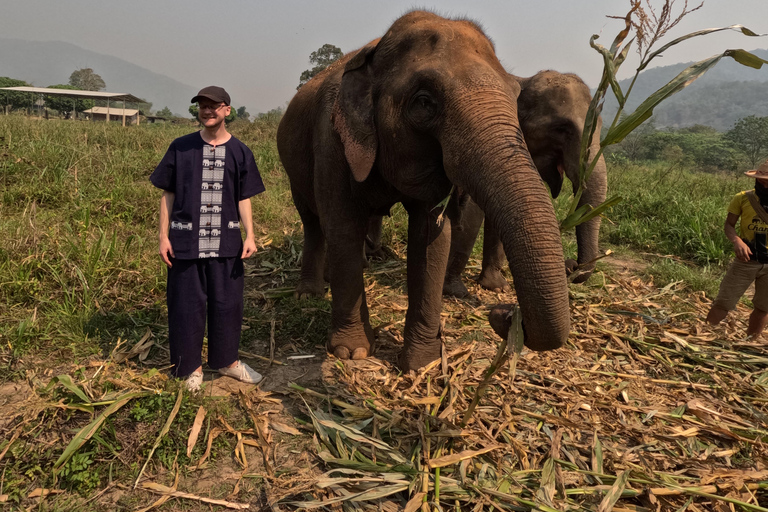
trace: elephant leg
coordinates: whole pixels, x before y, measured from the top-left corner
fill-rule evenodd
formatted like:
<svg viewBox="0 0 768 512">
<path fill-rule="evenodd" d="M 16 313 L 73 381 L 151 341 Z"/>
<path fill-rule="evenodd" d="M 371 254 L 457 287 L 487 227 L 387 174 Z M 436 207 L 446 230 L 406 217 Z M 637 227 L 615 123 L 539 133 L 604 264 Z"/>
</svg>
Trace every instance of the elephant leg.
<svg viewBox="0 0 768 512">
<path fill-rule="evenodd" d="M 318 216 L 310 210 L 302 200 L 294 198 L 294 201 L 303 223 L 304 235 L 300 281 L 295 291 L 295 296 L 302 299 L 309 297 L 322 297 L 325 293 L 325 282 L 323 275 L 326 264 L 326 240 Z"/>
<path fill-rule="evenodd" d="M 442 307 L 441 293 L 450 248 L 451 228 L 451 219 L 445 216 L 439 225 L 437 221 L 438 212 L 430 209 L 422 202 L 405 206 L 409 215 L 407 277 L 409 303 L 406 319 L 404 335 L 404 347 L 399 359 L 399 366 L 405 372 L 422 367 L 439 358 L 441 353 L 440 328 L 440 314 Z"/>
<path fill-rule="evenodd" d="M 473 201 L 468 200 L 461 213 L 461 219 L 460 228 L 452 229 L 451 238 L 450 253 L 442 291 L 443 295 L 462 298 L 470 294 L 462 280 L 462 275 L 473 250 L 484 216 L 482 210 Z"/>
<path fill-rule="evenodd" d="M 331 333 L 327 348 L 329 352 L 341 359 L 364 359 L 372 353 L 374 336 L 369 320 L 369 316 L 364 291 L 362 247 L 366 228 L 365 219 L 359 220 L 347 217 L 343 219 L 335 219 L 328 222 L 328 250 L 332 303 L 332 318 Z"/>
<path fill-rule="evenodd" d="M 493 227 L 491 222 L 486 221 L 484 225 L 484 236 L 482 268 L 481 273 L 478 279 L 478 283 L 484 288 L 498 292 L 507 292 L 511 290 L 510 286 L 503 275 L 502 270 L 506 262 L 506 258 L 501 240 Z"/>
<path fill-rule="evenodd" d="M 383 215 L 374 215 L 369 218 L 365 243 L 364 253 L 366 258 L 381 260 L 387 259 L 387 253 L 382 246 Z"/>
<path fill-rule="evenodd" d="M 576 227 L 576 233 L 578 252 L 579 275 L 572 280 L 576 283 L 585 282 L 591 275 L 595 267 L 593 261 L 598 255 L 598 238 L 601 221 L 600 215 Z M 596 207 L 606 200 L 607 188 L 607 178 L 605 162 L 601 156 L 587 182 L 586 186 L 578 205 L 589 204 Z"/>
</svg>

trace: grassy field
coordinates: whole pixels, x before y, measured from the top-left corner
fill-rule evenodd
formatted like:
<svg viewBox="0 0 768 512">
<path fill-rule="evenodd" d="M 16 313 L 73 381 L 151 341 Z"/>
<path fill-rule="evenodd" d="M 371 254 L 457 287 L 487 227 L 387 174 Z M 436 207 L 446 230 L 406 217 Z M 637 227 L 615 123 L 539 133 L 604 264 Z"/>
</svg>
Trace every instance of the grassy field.
<svg viewBox="0 0 768 512">
<path fill-rule="evenodd" d="M 324 443 L 320 419 L 308 416 L 302 399 L 289 394 L 289 381 L 325 389 L 325 411 L 341 407 L 347 419 L 392 423 L 393 409 L 365 409 L 376 392 L 367 385 L 371 378 L 397 395 L 390 404 L 436 404 L 426 416 L 437 414 L 434 377 L 399 378 L 382 365 L 355 367 L 327 361 L 274 367 L 262 391 L 230 391 L 221 395 L 186 395 L 163 372 L 167 365 L 165 307 L 165 270 L 156 252 L 159 193 L 147 179 L 172 139 L 193 130 L 194 126 L 156 125 L 123 128 L 115 124 L 40 120 L 0 115 L 0 399 L 23 408 L 0 417 L 0 502 L 29 505 L 35 488 L 65 491 L 45 507 L 58 510 L 111 508 L 132 511 L 151 502 L 148 487 L 140 494 L 129 492 L 144 463 L 151 459 L 146 475 L 170 485 L 176 473 L 200 496 L 251 502 L 256 509 L 284 496 L 307 496 L 317 470 L 305 480 L 296 475 L 317 466 L 316 451 L 344 459 L 343 436 L 328 449 L 312 441 L 312 431 Z M 752 185 L 748 178 L 633 165 L 609 166 L 609 192 L 626 198 L 604 220 L 601 247 L 614 250 L 587 285 L 572 288 L 575 324 L 609 304 L 621 311 L 596 328 L 611 328 L 607 341 L 577 344 L 586 369 L 599 367 L 603 351 L 612 358 L 629 343 L 660 368 L 648 369 L 664 379 L 663 371 L 673 371 L 679 354 L 682 370 L 710 383 L 708 363 L 681 351 L 660 351 L 659 359 L 643 343 L 648 332 L 673 318 L 684 319 L 694 335 L 701 335 L 691 301 L 703 301 L 700 291 L 712 296 L 732 250 L 721 229 L 730 196 Z M 298 301 L 292 297 L 301 251 L 301 227 L 275 147 L 276 119 L 231 125 L 231 131 L 253 150 L 268 191 L 253 201 L 259 255 L 248 261 L 245 324 L 241 348 L 250 358 L 310 354 L 322 359 L 331 306 L 327 300 Z M 403 261 L 377 263 L 366 277 L 373 324 L 385 339 L 379 357 L 386 362 L 396 349 L 404 316 Z M 490 347 L 484 305 L 500 297 L 479 290 L 470 301 L 445 301 L 451 347 L 478 344 L 484 349 L 464 358 L 459 348 L 453 353 L 467 369 L 461 380 L 487 366 Z M 405 213 L 397 207 L 385 224 L 384 241 L 401 257 L 404 251 Z M 249 472 L 242 440 L 246 433 L 254 438 L 264 471 Z M 73 436 L 101 417 L 100 429 L 64 458 Z M 188 434 L 201 407 L 206 413 L 200 442 L 187 453 Z M 636 276 L 625 277 L 613 270 L 624 261 L 637 263 Z M 683 450 L 691 457 L 720 443 L 711 439 L 704 448 L 686 443 Z M 575 255 L 574 235 L 564 234 L 566 253 Z M 737 449 L 742 465 L 749 464 L 751 454 Z M 470 380 L 461 391 L 472 393 L 479 383 Z M 606 389 L 624 390 L 627 383 L 613 382 Z M 561 213 L 567 206 L 563 197 L 555 205 Z M 138 344 L 144 348 L 126 356 L 125 351 Z M 165 434 L 162 428 L 168 419 L 174 426 Z M 196 511 L 196 502 L 177 506 Z M 521 372 L 535 371 L 521 360 Z M 284 451 L 273 449 L 273 434 Z M 546 396 L 541 407 L 555 407 Z M 644 328 L 637 318 L 651 318 Z M 225 473 L 235 485 L 222 483 Z M 529 486 L 521 472 L 517 481 Z M 569 368 L 573 361 L 554 366 Z"/>
</svg>

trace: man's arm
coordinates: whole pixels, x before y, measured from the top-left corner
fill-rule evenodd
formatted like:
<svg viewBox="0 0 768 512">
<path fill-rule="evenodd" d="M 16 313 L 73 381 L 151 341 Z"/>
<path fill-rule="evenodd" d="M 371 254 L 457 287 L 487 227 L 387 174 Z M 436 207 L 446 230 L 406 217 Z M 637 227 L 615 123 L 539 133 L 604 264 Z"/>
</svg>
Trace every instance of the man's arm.
<svg viewBox="0 0 768 512">
<path fill-rule="evenodd" d="M 159 253 L 162 259 L 169 268 L 173 266 L 169 258 L 175 257 L 171 244 L 168 237 L 170 221 L 170 213 L 174 202 L 175 194 L 164 190 L 160 202 L 159 229 Z"/>
<path fill-rule="evenodd" d="M 736 256 L 737 259 L 743 262 L 748 262 L 752 253 L 750 249 L 738 235 L 735 229 L 739 216 L 729 212 L 724 225 L 724 229 L 727 239 L 733 243 Z"/>
<path fill-rule="evenodd" d="M 245 259 L 257 252 L 257 248 L 255 242 L 253 227 L 252 212 L 251 199 L 247 198 L 238 202 L 238 207 L 241 223 L 245 230 L 246 238 L 244 242 L 241 259 Z"/>
</svg>

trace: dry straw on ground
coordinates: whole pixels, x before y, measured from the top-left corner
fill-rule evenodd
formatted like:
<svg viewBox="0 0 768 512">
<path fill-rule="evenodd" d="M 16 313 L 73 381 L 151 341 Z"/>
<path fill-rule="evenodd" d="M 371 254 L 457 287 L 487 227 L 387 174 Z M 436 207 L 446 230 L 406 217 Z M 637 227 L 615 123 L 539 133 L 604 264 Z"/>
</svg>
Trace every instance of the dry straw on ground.
<svg viewBox="0 0 768 512">
<path fill-rule="evenodd" d="M 629 275 L 607 280 L 604 286 L 587 291 L 579 286 L 572 290 L 573 329 L 567 348 L 547 353 L 524 352 L 511 376 L 508 365 L 496 374 L 466 428 L 461 426 L 463 416 L 495 354 L 495 347 L 484 342 L 452 343 L 476 327 L 472 325 L 452 330 L 448 321 L 446 355 L 419 374 L 397 377 L 390 365 L 371 360 L 353 364 L 337 362 L 335 375 L 338 383 L 327 396 L 315 401 L 314 421 L 318 452 L 329 469 L 316 485 L 312 501 L 291 501 L 299 509 L 345 503 L 345 510 L 374 510 L 383 505 L 410 510 L 679 510 L 763 510 L 768 500 L 767 436 L 768 352 L 763 341 L 744 340 L 744 327 L 738 320 L 717 329 L 701 323 L 709 304 L 701 295 L 687 293 L 682 282 L 659 288 Z"/>
<path fill-rule="evenodd" d="M 377 357 L 356 363 L 325 359 L 322 383 L 314 382 L 311 389 L 294 384 L 282 396 L 253 388 L 228 398 L 242 420 L 235 429 L 231 418 L 197 406 L 178 453 L 195 453 L 180 482 L 125 441 L 119 464 L 149 464 L 136 491 L 131 490 L 137 475 L 116 481 L 85 499 L 99 504 L 115 488 L 140 493 L 146 510 L 177 499 L 187 508 L 209 503 L 236 509 L 298 510 L 590 510 L 609 511 L 724 510 L 767 510 L 768 352 L 763 341 L 743 339 L 745 308 L 723 327 L 713 328 L 701 322 L 709 303 L 679 282 L 661 288 L 630 274 L 595 275 L 587 286 L 571 287 L 573 329 L 567 347 L 547 354 L 523 351 L 516 363 L 504 357 L 471 416 L 466 412 L 496 355 L 498 338 L 487 327 L 486 304 L 513 299 L 473 289 L 480 297 L 462 301 L 446 300 L 444 357 L 417 374 L 399 376 L 391 362 L 400 346 L 401 324 L 378 321 L 394 310 L 399 317 L 406 296 L 376 280 L 385 274 L 371 272 L 368 287 L 387 292 L 371 295 L 373 325 L 379 324 Z M 161 373 L 145 374 L 131 370 L 132 363 L 93 362 L 79 371 L 80 381 L 63 375 L 50 382 L 71 392 L 72 402 L 46 402 L 49 391 L 28 394 L 30 408 L 16 407 L 13 417 L 5 417 L 5 438 L 32 443 L 42 410 L 94 410 L 91 420 L 81 413 L 79 427 L 66 426 L 50 438 L 61 445 L 58 469 L 95 433 L 106 418 L 135 398 L 162 391 L 168 383 Z M 144 438 L 156 445 L 180 420 L 160 417 Z M 230 442 L 232 457 L 211 461 L 213 442 L 221 436 Z M 69 493 L 53 494 L 60 489 L 44 489 L 25 497 L 29 500 L 73 499 Z M 216 495 L 198 485 L 205 474 L 230 490 Z M 381 266 L 393 279 L 405 269 L 401 262 Z M 137 350 L 121 347 L 136 357 L 144 352 L 146 339 Z M 287 413 L 286 406 L 306 414 Z M 0 449 L 0 465 L 8 453 Z"/>
</svg>

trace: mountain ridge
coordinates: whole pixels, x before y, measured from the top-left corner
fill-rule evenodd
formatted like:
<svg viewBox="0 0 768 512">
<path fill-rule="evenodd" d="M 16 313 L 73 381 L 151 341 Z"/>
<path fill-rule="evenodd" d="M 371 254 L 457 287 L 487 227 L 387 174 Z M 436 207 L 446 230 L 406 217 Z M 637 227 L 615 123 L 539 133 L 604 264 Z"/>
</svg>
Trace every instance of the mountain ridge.
<svg viewBox="0 0 768 512">
<path fill-rule="evenodd" d="M 159 110 L 166 106 L 177 115 L 188 117 L 189 100 L 197 93 L 196 89 L 170 77 L 147 69 L 120 58 L 92 51 L 73 44 L 60 41 L 29 41 L 20 39 L 0 38 L 0 75 L 25 81 L 39 87 L 68 83 L 70 74 L 79 68 L 90 67 L 105 80 L 107 91 L 129 93 L 151 102 L 154 110 Z"/>
</svg>

